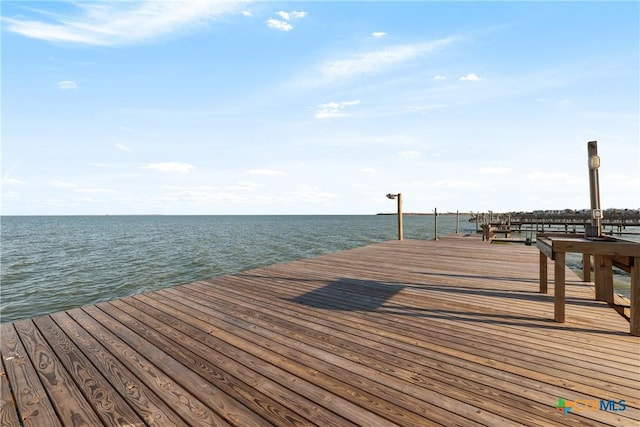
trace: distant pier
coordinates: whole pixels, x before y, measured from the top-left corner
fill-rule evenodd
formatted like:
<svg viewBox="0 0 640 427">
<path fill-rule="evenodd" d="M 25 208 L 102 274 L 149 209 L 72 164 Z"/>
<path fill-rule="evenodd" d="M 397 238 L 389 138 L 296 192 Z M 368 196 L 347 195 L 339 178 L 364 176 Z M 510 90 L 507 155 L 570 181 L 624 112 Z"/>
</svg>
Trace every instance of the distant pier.
<svg viewBox="0 0 640 427">
<path fill-rule="evenodd" d="M 594 287 L 564 267 L 563 283 L 564 323 L 554 322 L 554 260 L 550 259 L 549 273 L 541 269 L 538 249 L 523 245 L 490 245 L 476 236 L 451 235 L 435 240 L 395 240 L 323 256 L 276 265 L 1 325 L 0 419 L 2 426 L 124 425 L 129 426 L 361 426 L 590 425 L 624 426 L 640 424 L 640 337 L 629 335 L 629 322 L 606 303 L 594 299 Z M 547 276 L 548 294 L 540 293 L 541 271 Z"/>
<path fill-rule="evenodd" d="M 584 234 L 585 226 L 591 224 L 591 211 L 533 211 L 535 212 L 483 213 L 472 213 L 469 222 L 476 222 L 478 232 L 483 226 L 492 228 L 503 232 L 518 233 L 553 232 L 578 233 Z M 606 210 L 602 220 L 603 234 L 612 235 L 640 235 L 640 210 Z"/>
</svg>

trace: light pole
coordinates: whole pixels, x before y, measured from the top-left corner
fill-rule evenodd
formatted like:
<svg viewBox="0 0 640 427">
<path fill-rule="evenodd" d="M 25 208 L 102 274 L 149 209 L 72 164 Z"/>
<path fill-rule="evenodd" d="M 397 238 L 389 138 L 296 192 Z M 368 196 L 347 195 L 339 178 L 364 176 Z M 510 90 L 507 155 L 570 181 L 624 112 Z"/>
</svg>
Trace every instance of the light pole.
<svg viewBox="0 0 640 427">
<path fill-rule="evenodd" d="M 597 141 L 590 141 L 588 144 L 588 160 L 589 172 L 590 194 L 590 201 L 592 218 L 591 221 L 591 227 L 585 227 L 585 237 L 600 237 L 602 234 L 602 221 L 603 217 L 600 204 L 599 181 L 598 169 L 600 165 L 600 159 L 597 152 Z"/>
<path fill-rule="evenodd" d="M 390 193 L 385 196 L 390 199 L 397 199 L 397 206 L 398 228 L 398 240 L 403 240 L 403 233 L 402 210 L 402 194 L 400 193 L 396 194 L 392 194 Z"/>
<path fill-rule="evenodd" d="M 438 217 L 437 208 L 434 208 L 434 240 L 438 241 Z"/>
</svg>

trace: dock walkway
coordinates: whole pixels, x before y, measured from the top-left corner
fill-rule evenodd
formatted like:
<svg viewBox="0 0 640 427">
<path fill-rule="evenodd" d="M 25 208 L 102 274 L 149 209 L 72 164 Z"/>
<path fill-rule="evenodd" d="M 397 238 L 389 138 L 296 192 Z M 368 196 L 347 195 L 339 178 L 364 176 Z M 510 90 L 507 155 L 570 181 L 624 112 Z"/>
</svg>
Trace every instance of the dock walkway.
<svg viewBox="0 0 640 427">
<path fill-rule="evenodd" d="M 522 425 L 553 426 L 596 425 L 629 426 L 640 425 L 640 339 L 629 335 L 629 322 L 604 303 L 594 301 L 593 288 L 567 269 L 566 294 L 566 324 L 555 323 L 552 276 L 548 295 L 539 293 L 539 257 L 536 247 L 508 244 L 489 244 L 476 237 L 449 236 L 436 241 L 409 240 L 380 243 L 333 254 L 276 265 L 1 325 L 1 426 L 181 426 L 305 426 L 411 426 Z"/>
</svg>

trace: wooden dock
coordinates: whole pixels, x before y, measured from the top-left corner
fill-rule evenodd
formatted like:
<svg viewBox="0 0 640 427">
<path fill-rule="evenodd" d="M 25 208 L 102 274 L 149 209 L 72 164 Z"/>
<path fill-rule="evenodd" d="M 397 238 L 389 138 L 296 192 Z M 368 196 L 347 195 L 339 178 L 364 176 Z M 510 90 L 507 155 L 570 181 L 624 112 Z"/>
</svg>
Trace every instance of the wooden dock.
<svg viewBox="0 0 640 427">
<path fill-rule="evenodd" d="M 1 354 L 2 358 L 0 424 L 4 426 L 183 426 L 348 426 L 511 425 L 551 426 L 596 425 L 631 426 L 640 425 L 640 338 L 629 335 L 629 322 L 604 303 L 595 301 L 593 287 L 566 270 L 566 323 L 554 323 L 553 277 L 549 275 L 549 295 L 539 293 L 539 256 L 536 247 L 508 244 L 490 244 L 477 237 L 448 236 L 436 241 L 391 241 L 319 257 L 286 263 L 1 325 Z"/>
</svg>

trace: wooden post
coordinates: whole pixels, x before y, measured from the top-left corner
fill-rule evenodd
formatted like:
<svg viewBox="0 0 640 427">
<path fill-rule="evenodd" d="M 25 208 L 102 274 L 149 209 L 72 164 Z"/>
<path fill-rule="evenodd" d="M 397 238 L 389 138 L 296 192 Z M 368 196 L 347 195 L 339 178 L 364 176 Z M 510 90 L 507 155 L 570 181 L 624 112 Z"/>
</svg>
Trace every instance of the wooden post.
<svg viewBox="0 0 640 427">
<path fill-rule="evenodd" d="M 597 141 L 590 141 L 588 144 L 588 159 L 589 173 L 590 195 L 590 204 L 592 217 L 591 220 L 591 229 L 586 229 L 586 237 L 598 237 L 602 235 L 602 227 L 601 216 L 595 213 L 600 211 L 600 203 L 599 182 L 598 169 L 600 165 L 600 160 L 597 153 Z"/>
<path fill-rule="evenodd" d="M 565 323 L 565 252 L 555 252 L 554 275 L 554 319 L 556 322 Z"/>
<path fill-rule="evenodd" d="M 477 234 L 479 231 L 479 215 L 480 215 L 478 211 L 476 214 L 475 220 L 476 232 Z"/>
<path fill-rule="evenodd" d="M 590 282 L 591 280 L 591 255 L 589 254 L 583 254 L 583 281 L 586 282 Z"/>
<path fill-rule="evenodd" d="M 434 223 L 435 221 L 434 228 L 434 240 L 438 241 L 438 219 L 437 208 L 434 208 Z"/>
<path fill-rule="evenodd" d="M 403 228 L 402 207 L 402 194 L 398 192 L 397 199 L 398 221 L 398 238 L 399 240 L 403 240 Z"/>
<path fill-rule="evenodd" d="M 633 264 L 630 269 L 631 288 L 630 291 L 630 334 L 634 336 L 640 336 L 640 257 L 637 256 L 632 259 Z"/>
<path fill-rule="evenodd" d="M 540 288 L 540 293 L 548 294 L 547 276 L 548 272 L 547 265 L 547 257 L 541 250 L 539 254 L 540 264 L 539 268 Z"/>
</svg>

